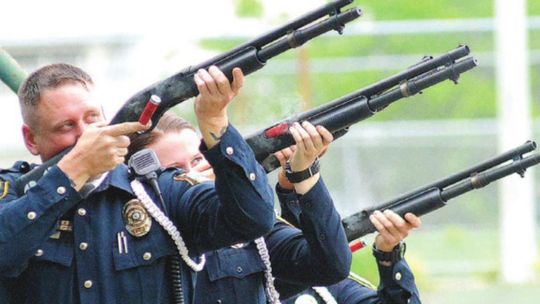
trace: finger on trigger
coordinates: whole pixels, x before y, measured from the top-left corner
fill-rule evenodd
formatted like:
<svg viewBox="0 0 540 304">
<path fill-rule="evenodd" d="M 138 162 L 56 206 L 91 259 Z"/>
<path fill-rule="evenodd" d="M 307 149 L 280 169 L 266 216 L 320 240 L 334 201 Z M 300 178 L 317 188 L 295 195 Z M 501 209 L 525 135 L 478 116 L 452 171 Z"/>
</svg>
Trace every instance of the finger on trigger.
<svg viewBox="0 0 540 304">
<path fill-rule="evenodd" d="M 141 124 L 138 122 L 124 122 L 126 123 L 122 123 L 108 126 L 104 127 L 104 133 L 111 136 L 115 137 L 123 135 L 127 135 L 132 134 L 136 132 L 141 131 L 146 129 L 146 126 Z"/>
</svg>

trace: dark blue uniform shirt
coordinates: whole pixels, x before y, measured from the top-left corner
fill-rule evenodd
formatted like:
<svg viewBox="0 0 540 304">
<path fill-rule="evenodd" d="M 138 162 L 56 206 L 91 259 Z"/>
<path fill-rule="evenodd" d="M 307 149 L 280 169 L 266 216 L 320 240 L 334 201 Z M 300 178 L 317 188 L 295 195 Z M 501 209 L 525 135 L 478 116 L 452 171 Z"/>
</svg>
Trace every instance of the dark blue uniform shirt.
<svg viewBox="0 0 540 304">
<path fill-rule="evenodd" d="M 416 304 L 420 303 L 419 293 L 416 286 L 412 272 L 404 259 L 388 267 L 377 263 L 380 279 L 379 287 L 376 290 L 367 285 L 352 277 L 335 284 L 326 287 L 338 304 L 363 304 L 378 303 L 399 304 L 404 303 Z M 309 220 L 298 202 L 291 193 L 278 187 L 276 190 L 282 211 L 282 215 L 286 220 L 299 227 L 303 227 Z M 300 293 L 297 292 L 305 289 L 309 286 L 320 286 L 329 284 L 313 284 L 309 285 L 301 284 L 291 284 L 288 282 L 277 281 L 278 290 L 288 298 L 284 303 L 289 304 L 302 304 L 294 302 L 304 293 L 317 300 L 317 303 L 326 303 L 316 290 L 310 288 Z"/>
<path fill-rule="evenodd" d="M 26 173 L 35 166 L 23 161 L 17 161 L 10 169 L 0 169 L 0 207 L 1 209 L 1 204 L 14 199 L 17 197 L 15 191 L 14 185 L 17 178 Z M 18 294 L 14 293 L 19 283 L 16 279 L 0 276 L 0 303 L 7 304 L 13 303 L 14 304 L 23 302 L 24 290 L 18 290 Z"/>
<path fill-rule="evenodd" d="M 276 221 L 272 230 L 264 237 L 269 252 L 273 275 L 283 281 L 310 286 L 331 284 L 340 281 L 348 275 L 351 261 L 351 255 L 341 223 L 340 217 L 335 209 L 331 198 L 321 178 L 310 191 L 300 197 L 293 193 L 288 199 L 293 199 L 297 201 L 304 214 L 304 223 L 302 231 L 281 220 Z M 195 293 L 195 303 L 267 303 L 265 289 L 264 264 L 253 241 L 244 246 L 234 246 L 207 253 L 207 263 L 205 269 L 197 274 Z"/>
<path fill-rule="evenodd" d="M 381 303 L 388 304 L 419 304 L 421 303 L 418 291 L 415 285 L 412 273 L 404 260 L 402 260 L 388 270 L 394 274 L 394 279 L 387 278 L 385 282 L 381 282 L 377 290 L 352 276 L 335 284 L 331 285 L 325 287 L 335 302 L 339 304 L 377 304 Z M 324 299 L 323 293 L 313 288 L 309 288 L 281 302 L 285 304 L 328 303 Z M 281 282 L 277 282 L 278 286 L 282 287 Z M 306 301 L 311 298 L 312 302 Z M 289 285 L 284 287 L 290 289 Z M 381 280 L 385 275 L 381 275 Z"/>
<path fill-rule="evenodd" d="M 167 233 L 154 220 L 149 233 L 139 238 L 129 234 L 123 219 L 123 208 L 125 203 L 134 198 L 126 166 L 119 166 L 110 172 L 100 186 L 85 199 L 71 187 L 69 178 L 55 165 L 24 196 L 4 203 L 0 201 L 0 276 L 21 278 L 27 291 L 27 303 L 170 303 L 170 284 L 166 274 L 166 257 L 178 254 L 176 248 Z M 215 185 L 207 183 L 193 186 L 173 179 L 180 172 L 168 170 L 159 175 L 159 183 L 170 218 L 178 228 L 193 257 L 207 251 L 254 239 L 268 232 L 274 224 L 273 197 L 264 172 L 254 158 L 252 151 L 235 129 L 230 125 L 218 145 L 205 152 L 205 156 L 213 167 L 216 174 Z M 182 272 L 184 294 L 189 303 L 191 297 L 191 270 L 183 263 Z M 67 221 L 72 223 L 71 231 L 59 231 L 58 222 Z M 117 233 L 125 233 L 127 246 L 121 250 L 117 237 Z M 152 195 L 151 187 L 146 187 L 147 192 Z"/>
</svg>

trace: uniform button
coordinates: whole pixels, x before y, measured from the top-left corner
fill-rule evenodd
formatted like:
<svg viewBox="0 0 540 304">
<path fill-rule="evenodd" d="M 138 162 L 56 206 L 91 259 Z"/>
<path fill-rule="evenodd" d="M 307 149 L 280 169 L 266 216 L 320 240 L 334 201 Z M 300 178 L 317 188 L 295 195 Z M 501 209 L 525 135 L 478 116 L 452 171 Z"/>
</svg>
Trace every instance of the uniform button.
<svg viewBox="0 0 540 304">
<path fill-rule="evenodd" d="M 226 148 L 226 152 L 228 155 L 232 155 L 234 154 L 234 150 L 233 148 L 229 146 L 229 147 Z"/>
<path fill-rule="evenodd" d="M 152 258 L 152 254 L 149 252 L 145 252 L 143 255 L 143 259 L 147 261 L 151 259 Z"/>
<path fill-rule="evenodd" d="M 84 242 L 81 242 L 79 246 L 80 250 L 84 250 L 83 251 L 87 249 L 88 247 L 88 243 Z"/>
<path fill-rule="evenodd" d="M 243 272 L 243 268 L 239 266 L 236 268 L 236 272 L 238 273 L 242 273 Z"/>
<path fill-rule="evenodd" d="M 87 215 L 86 214 L 86 210 L 83 208 L 79 208 L 77 211 L 78 215 L 83 216 Z"/>
<path fill-rule="evenodd" d="M 62 186 L 61 186 L 57 188 L 57 193 L 63 195 L 61 194 L 65 194 L 66 190 L 66 188 Z"/>
<path fill-rule="evenodd" d="M 400 281 L 402 277 L 402 274 L 399 272 L 398 271 L 395 275 L 395 279 L 398 281 Z"/>
<path fill-rule="evenodd" d="M 43 255 L 44 251 L 42 249 L 38 249 L 35 254 L 35 256 L 39 257 Z"/>
<path fill-rule="evenodd" d="M 255 181 L 256 177 L 255 173 L 251 173 L 249 174 L 249 178 L 251 181 Z"/>
<path fill-rule="evenodd" d="M 319 237 L 320 240 L 324 241 L 326 238 L 327 237 L 323 234 L 320 234 Z"/>
<path fill-rule="evenodd" d="M 33 220 L 35 219 L 37 215 L 36 212 L 30 211 L 32 212 L 28 212 L 27 217 L 29 220 Z"/>
<path fill-rule="evenodd" d="M 304 204 L 304 207 L 308 209 L 310 209 L 312 207 L 312 203 L 308 202 Z"/>
<path fill-rule="evenodd" d="M 92 287 L 93 286 L 93 282 L 90 280 L 86 280 L 84 283 L 84 287 L 88 289 Z"/>
</svg>

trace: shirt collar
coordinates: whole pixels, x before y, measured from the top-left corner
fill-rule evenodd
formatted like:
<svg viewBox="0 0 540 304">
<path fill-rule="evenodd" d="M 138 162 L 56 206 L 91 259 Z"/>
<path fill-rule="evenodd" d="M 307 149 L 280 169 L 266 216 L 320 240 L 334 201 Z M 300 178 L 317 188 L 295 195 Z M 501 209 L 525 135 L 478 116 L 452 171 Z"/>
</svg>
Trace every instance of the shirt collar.
<svg viewBox="0 0 540 304">
<path fill-rule="evenodd" d="M 109 186 L 114 187 L 134 195 L 133 191 L 130 184 L 130 179 L 127 167 L 123 163 L 111 171 L 109 173 L 100 185 L 96 190 L 97 192 L 102 191 L 108 188 Z"/>
</svg>

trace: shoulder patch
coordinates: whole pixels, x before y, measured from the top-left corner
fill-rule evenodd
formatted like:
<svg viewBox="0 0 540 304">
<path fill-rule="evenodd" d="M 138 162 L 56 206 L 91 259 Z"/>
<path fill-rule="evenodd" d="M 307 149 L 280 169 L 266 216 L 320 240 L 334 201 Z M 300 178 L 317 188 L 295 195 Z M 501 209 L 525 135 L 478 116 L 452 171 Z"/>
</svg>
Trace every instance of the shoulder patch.
<svg viewBox="0 0 540 304">
<path fill-rule="evenodd" d="M 186 182 L 190 184 L 191 186 L 202 183 L 202 182 L 211 181 L 205 177 L 201 175 L 190 173 L 183 172 L 181 173 L 176 175 L 172 178 L 176 181 Z"/>
<path fill-rule="evenodd" d="M 7 181 L 0 180 L 0 200 L 6 197 L 8 193 L 9 189 L 9 182 Z"/>
</svg>

